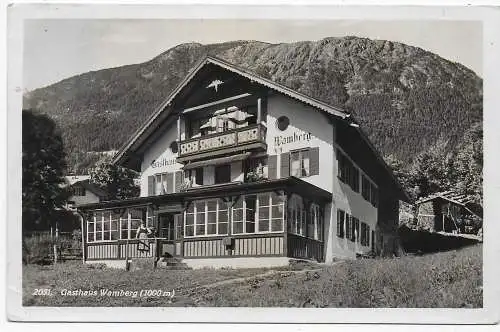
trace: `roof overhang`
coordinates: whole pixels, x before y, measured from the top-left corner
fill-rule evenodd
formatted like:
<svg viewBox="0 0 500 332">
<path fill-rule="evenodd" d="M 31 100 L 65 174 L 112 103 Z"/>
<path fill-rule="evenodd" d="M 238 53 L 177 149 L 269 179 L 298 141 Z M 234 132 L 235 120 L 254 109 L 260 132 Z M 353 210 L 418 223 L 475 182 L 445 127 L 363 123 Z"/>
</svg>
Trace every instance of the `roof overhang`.
<svg viewBox="0 0 500 332">
<path fill-rule="evenodd" d="M 143 205 L 144 206 L 151 204 L 158 205 L 203 199 L 213 198 L 225 196 L 236 196 L 244 194 L 255 194 L 260 192 L 271 191 L 284 190 L 291 193 L 296 193 L 305 197 L 312 198 L 318 201 L 327 202 L 332 200 L 332 194 L 327 191 L 307 182 L 295 177 L 288 177 L 283 179 L 271 180 L 264 180 L 256 182 L 246 183 L 241 183 L 237 182 L 220 185 L 208 186 L 204 186 L 182 192 L 162 195 L 142 197 L 87 204 L 75 206 L 78 210 L 83 211 L 106 209 L 124 208 Z"/>
<path fill-rule="evenodd" d="M 217 58 L 209 56 L 199 62 L 188 74 L 172 92 L 166 100 L 159 105 L 143 126 L 139 128 L 121 148 L 113 158 L 112 162 L 119 165 L 123 165 L 131 158 L 133 159 L 139 147 L 149 136 L 153 134 L 156 128 L 172 114 L 172 105 L 175 99 L 180 93 L 194 78 L 199 71 L 207 64 L 212 64 L 246 78 L 251 81 L 290 97 L 310 106 L 314 107 L 342 119 L 348 118 L 349 114 L 339 108 L 333 107 L 323 102 L 293 90 L 285 86 L 259 76 L 243 68 L 239 67 Z"/>
<path fill-rule="evenodd" d="M 355 128 L 362 139 L 373 152 L 380 163 L 387 173 L 399 193 L 400 199 L 407 202 L 411 201 L 408 193 L 404 190 L 392 171 L 383 159 L 378 151 L 369 140 L 354 119 L 351 114 L 339 108 L 331 106 L 321 101 L 293 90 L 287 87 L 255 74 L 246 69 L 240 67 L 215 57 L 208 56 L 197 63 L 164 102 L 160 104 L 143 126 L 137 130 L 112 159 L 113 163 L 120 165 L 128 163 L 134 166 L 130 168 L 140 170 L 140 156 L 137 152 L 141 145 L 150 137 L 155 133 L 156 129 L 166 122 L 168 118 L 175 111 L 179 112 L 183 110 L 175 110 L 171 107 L 177 97 L 195 77 L 198 72 L 207 64 L 212 64 L 219 67 L 244 77 L 254 82 L 298 101 L 302 103 L 318 109 L 331 117 L 344 121 L 349 125 Z"/>
<path fill-rule="evenodd" d="M 218 165 L 225 164 L 233 162 L 240 161 L 247 159 L 251 154 L 251 152 L 247 152 L 243 153 L 229 156 L 199 161 L 191 162 L 187 163 L 183 168 L 183 170 L 187 170 L 200 167 L 211 165 Z"/>
<path fill-rule="evenodd" d="M 475 209 L 470 207 L 470 206 L 474 207 L 475 204 L 472 201 L 468 200 L 461 201 L 460 199 L 456 199 L 448 196 L 453 192 L 450 191 L 446 192 L 440 192 L 432 194 L 426 197 L 424 197 L 416 201 L 415 204 L 418 205 L 423 204 L 423 203 L 437 199 L 441 199 L 462 207 L 470 213 L 483 220 L 482 211 L 474 211 Z M 482 208 L 479 205 L 478 208 Z M 466 196 L 463 195 L 459 197 Z"/>
</svg>

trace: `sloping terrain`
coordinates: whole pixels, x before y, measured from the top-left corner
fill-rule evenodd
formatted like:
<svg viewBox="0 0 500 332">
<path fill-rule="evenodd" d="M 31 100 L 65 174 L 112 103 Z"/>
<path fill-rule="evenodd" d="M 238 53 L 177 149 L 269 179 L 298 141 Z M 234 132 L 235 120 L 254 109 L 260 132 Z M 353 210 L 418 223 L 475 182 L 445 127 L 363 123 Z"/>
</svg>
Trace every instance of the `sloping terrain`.
<svg viewBox="0 0 500 332">
<path fill-rule="evenodd" d="M 169 94 L 194 64 L 207 54 L 216 56 L 330 104 L 342 107 L 353 113 L 377 148 L 385 155 L 391 154 L 407 162 L 419 152 L 428 148 L 440 139 L 449 140 L 449 149 L 454 149 L 467 129 L 482 119 L 482 79 L 462 65 L 448 61 L 421 49 L 394 42 L 353 37 L 345 37 L 293 43 L 271 44 L 255 41 L 242 41 L 205 45 L 194 43 L 179 45 L 144 63 L 90 72 L 69 78 L 52 85 L 26 93 L 23 108 L 34 108 L 53 117 L 61 128 L 71 167 L 81 167 L 89 157 L 85 152 L 117 150 L 133 131 L 137 129 L 154 110 Z"/>
</svg>

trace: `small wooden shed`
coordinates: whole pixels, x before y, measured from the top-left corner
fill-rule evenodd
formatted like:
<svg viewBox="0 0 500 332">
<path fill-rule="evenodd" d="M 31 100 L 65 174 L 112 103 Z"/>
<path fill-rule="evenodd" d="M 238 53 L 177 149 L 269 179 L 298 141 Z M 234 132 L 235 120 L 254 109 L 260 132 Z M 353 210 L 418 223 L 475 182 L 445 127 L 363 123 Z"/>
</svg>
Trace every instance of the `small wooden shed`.
<svg viewBox="0 0 500 332">
<path fill-rule="evenodd" d="M 483 215 L 482 206 L 472 201 L 471 198 L 465 195 L 459 194 L 454 191 L 445 191 L 432 194 L 416 201 L 417 223 L 420 229 L 424 229 L 435 232 L 441 232 L 461 234 L 476 234 L 482 227 L 482 223 Z"/>
</svg>

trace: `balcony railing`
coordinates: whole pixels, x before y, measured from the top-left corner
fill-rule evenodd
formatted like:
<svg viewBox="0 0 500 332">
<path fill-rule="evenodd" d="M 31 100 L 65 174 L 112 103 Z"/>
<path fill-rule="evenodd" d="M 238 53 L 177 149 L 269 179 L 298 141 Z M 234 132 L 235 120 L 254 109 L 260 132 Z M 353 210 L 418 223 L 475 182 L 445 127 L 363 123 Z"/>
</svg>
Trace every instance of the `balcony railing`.
<svg viewBox="0 0 500 332">
<path fill-rule="evenodd" d="M 179 151 L 179 157 L 183 157 L 213 151 L 222 150 L 228 148 L 243 146 L 253 143 L 261 143 L 265 144 L 266 128 L 262 125 L 254 125 L 223 132 L 221 132 L 181 141 Z"/>
</svg>

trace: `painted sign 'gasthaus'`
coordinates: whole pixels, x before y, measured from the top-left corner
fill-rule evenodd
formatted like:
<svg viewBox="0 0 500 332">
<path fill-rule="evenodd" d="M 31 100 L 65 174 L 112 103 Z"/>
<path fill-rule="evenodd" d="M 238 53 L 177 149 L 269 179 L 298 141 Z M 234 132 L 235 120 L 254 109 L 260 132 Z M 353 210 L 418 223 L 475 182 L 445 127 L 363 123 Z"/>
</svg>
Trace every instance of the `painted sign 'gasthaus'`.
<svg viewBox="0 0 500 332">
<path fill-rule="evenodd" d="M 139 171 L 141 175 L 140 197 L 80 206 L 79 210 L 84 217 L 84 257 L 86 261 L 122 260 L 137 257 L 176 257 L 191 266 L 263 266 L 286 264 L 290 258 L 330 262 L 336 257 L 353 257 L 371 252 L 381 254 L 393 252 L 397 228 L 399 199 L 407 201 L 407 197 L 384 162 L 349 114 L 343 111 L 216 58 L 208 57 L 195 67 L 141 128 L 137 131 L 114 157 L 116 164 Z M 141 222 L 151 230 L 148 238 L 136 239 Z"/>
</svg>

